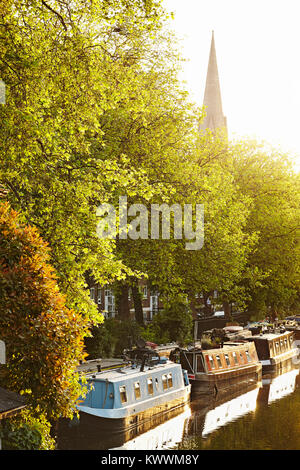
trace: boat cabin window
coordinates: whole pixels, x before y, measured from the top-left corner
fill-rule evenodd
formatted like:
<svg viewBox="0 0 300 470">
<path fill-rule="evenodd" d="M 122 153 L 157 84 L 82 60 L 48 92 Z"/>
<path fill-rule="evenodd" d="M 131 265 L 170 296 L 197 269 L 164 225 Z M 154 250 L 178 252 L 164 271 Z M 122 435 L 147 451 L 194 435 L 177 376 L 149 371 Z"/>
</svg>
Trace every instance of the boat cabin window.
<svg viewBox="0 0 300 470">
<path fill-rule="evenodd" d="M 236 352 L 235 351 L 233 352 L 232 353 L 234 360 L 235 364 L 238 365 L 238 360 Z"/>
<path fill-rule="evenodd" d="M 227 365 L 230 366 L 230 362 L 228 354 L 224 354 L 225 360 Z"/>
<path fill-rule="evenodd" d="M 148 378 L 147 381 L 148 389 L 148 393 L 152 395 L 153 393 L 153 382 L 152 378 Z"/>
<path fill-rule="evenodd" d="M 125 403 L 127 402 L 127 398 L 126 387 L 124 386 L 120 386 L 119 391 L 120 389 L 120 393 L 121 403 Z"/>
<path fill-rule="evenodd" d="M 222 366 L 221 360 L 219 355 L 217 355 L 215 356 L 219 367 L 223 367 Z"/>
<path fill-rule="evenodd" d="M 172 373 L 169 373 L 167 376 L 168 386 L 169 388 L 173 387 L 173 384 Z"/>
<path fill-rule="evenodd" d="M 289 349 L 288 348 L 287 340 L 285 337 L 284 342 L 285 350 Z"/>
<path fill-rule="evenodd" d="M 158 378 L 155 378 L 155 388 L 157 392 L 159 389 L 159 385 Z"/>
<path fill-rule="evenodd" d="M 245 352 L 248 362 L 251 362 L 251 358 L 248 350 L 245 351 Z"/>
<path fill-rule="evenodd" d="M 244 357 L 242 353 L 243 352 L 238 353 L 240 354 L 240 358 L 242 363 L 244 363 L 245 362 Z"/>
<path fill-rule="evenodd" d="M 168 388 L 167 379 L 167 375 L 164 374 L 162 377 L 163 389 L 163 390 L 167 390 Z"/>
<path fill-rule="evenodd" d="M 289 339 L 290 343 L 291 345 L 293 341 L 293 336 L 291 335 Z"/>
<path fill-rule="evenodd" d="M 212 356 L 209 355 L 208 358 L 209 356 L 209 360 L 211 367 L 211 369 L 215 369 L 215 364 Z"/>
<path fill-rule="evenodd" d="M 134 386 L 135 398 L 138 399 L 141 397 L 140 383 L 139 382 L 135 382 Z"/>
<path fill-rule="evenodd" d="M 279 342 L 277 342 L 275 343 L 276 349 L 276 351 L 279 352 Z"/>
</svg>

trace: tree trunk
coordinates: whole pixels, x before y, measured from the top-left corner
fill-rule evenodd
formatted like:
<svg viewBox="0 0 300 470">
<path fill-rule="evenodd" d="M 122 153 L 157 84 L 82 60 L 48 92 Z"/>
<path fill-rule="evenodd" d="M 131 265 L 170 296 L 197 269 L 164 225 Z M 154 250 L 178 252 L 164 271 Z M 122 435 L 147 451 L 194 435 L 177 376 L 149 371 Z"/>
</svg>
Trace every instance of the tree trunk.
<svg viewBox="0 0 300 470">
<path fill-rule="evenodd" d="M 117 309 L 119 318 L 123 321 L 129 320 L 130 318 L 130 310 L 129 305 L 128 294 L 129 288 L 127 284 L 120 284 L 117 289 Z"/>
<path fill-rule="evenodd" d="M 132 288 L 132 294 L 135 312 L 135 318 L 138 324 L 142 326 L 144 326 L 143 310 L 142 305 L 142 300 L 141 295 L 139 291 L 138 286 L 137 284 L 133 284 L 131 290 Z"/>
<path fill-rule="evenodd" d="M 225 316 L 225 320 L 228 321 L 232 321 L 231 310 L 230 305 L 227 299 L 223 300 L 223 307 Z"/>
</svg>

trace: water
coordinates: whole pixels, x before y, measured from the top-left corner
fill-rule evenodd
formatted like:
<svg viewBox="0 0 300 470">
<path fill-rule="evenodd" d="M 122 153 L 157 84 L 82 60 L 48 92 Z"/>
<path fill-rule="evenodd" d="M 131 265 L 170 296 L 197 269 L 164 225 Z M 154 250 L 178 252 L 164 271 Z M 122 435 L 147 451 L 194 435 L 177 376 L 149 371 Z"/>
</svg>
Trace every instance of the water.
<svg viewBox="0 0 300 470">
<path fill-rule="evenodd" d="M 192 396 L 190 404 L 169 414 L 163 419 L 156 419 L 142 426 L 122 435 L 103 435 L 96 422 L 88 417 L 84 423 L 75 425 L 68 422 L 61 423 L 58 435 L 58 449 L 103 449 L 154 450 L 158 449 L 211 450 L 300 450 L 300 368 L 294 368 L 276 375 L 263 375 L 262 383 L 250 384 L 234 390 L 225 396 L 197 398 Z"/>
</svg>

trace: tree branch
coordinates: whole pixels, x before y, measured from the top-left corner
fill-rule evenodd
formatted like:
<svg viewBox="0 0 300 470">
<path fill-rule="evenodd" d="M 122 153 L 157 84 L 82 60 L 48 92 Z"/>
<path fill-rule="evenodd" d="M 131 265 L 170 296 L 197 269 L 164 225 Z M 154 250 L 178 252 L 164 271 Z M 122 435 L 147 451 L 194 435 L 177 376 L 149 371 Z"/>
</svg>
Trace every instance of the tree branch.
<svg viewBox="0 0 300 470">
<path fill-rule="evenodd" d="M 57 16 L 60 20 L 65 30 L 66 31 L 67 31 L 67 27 L 63 18 L 62 15 L 55 10 L 51 7 L 43 0 L 41 0 L 41 2 L 46 8 Z"/>
</svg>

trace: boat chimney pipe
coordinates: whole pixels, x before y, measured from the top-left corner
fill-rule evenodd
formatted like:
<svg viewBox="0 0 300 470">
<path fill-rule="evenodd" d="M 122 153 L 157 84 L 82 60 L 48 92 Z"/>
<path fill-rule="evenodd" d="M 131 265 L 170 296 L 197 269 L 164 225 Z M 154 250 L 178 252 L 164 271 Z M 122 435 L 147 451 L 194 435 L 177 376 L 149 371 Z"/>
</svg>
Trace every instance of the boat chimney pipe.
<svg viewBox="0 0 300 470">
<path fill-rule="evenodd" d="M 143 372 L 144 370 L 145 364 L 147 356 L 147 355 L 144 354 L 143 357 L 142 363 L 141 365 L 140 372 Z"/>
</svg>

